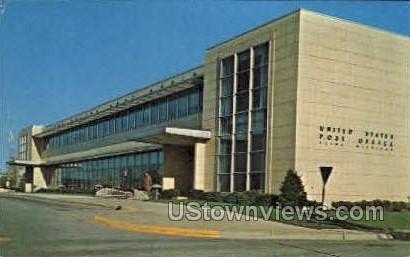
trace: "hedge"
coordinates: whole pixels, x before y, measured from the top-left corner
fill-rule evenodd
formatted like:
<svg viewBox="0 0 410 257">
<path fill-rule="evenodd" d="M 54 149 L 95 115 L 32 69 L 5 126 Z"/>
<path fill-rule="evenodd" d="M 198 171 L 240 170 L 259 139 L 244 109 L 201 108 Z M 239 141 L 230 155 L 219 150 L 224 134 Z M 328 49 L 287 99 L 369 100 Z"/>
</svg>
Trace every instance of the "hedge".
<svg viewBox="0 0 410 257">
<path fill-rule="evenodd" d="M 187 193 L 187 197 L 191 199 L 208 201 L 211 202 L 217 202 L 242 205 L 267 206 L 274 206 L 278 204 L 279 198 L 277 195 L 269 194 L 265 194 L 257 191 L 235 192 L 230 193 L 224 192 L 206 192 L 199 190 L 192 190 Z M 175 190 L 166 190 L 161 193 L 161 199 L 171 199 L 179 196 L 179 191 Z"/>
<path fill-rule="evenodd" d="M 82 189 L 68 189 L 64 188 L 64 189 L 47 188 L 41 188 L 41 189 L 35 192 L 36 193 L 49 193 L 68 194 L 74 194 L 91 195 L 95 195 L 95 190 L 89 189 L 88 190 Z"/>
<path fill-rule="evenodd" d="M 375 199 L 377 200 L 373 200 L 367 201 L 366 200 L 353 202 L 347 201 L 342 201 L 332 202 L 332 206 L 335 208 L 342 206 L 346 206 L 349 210 L 354 206 L 358 206 L 364 209 L 367 207 L 374 206 L 382 206 L 385 211 L 391 211 L 398 212 L 404 210 L 410 211 L 410 203 L 408 203 L 401 201 L 394 201 Z"/>
</svg>

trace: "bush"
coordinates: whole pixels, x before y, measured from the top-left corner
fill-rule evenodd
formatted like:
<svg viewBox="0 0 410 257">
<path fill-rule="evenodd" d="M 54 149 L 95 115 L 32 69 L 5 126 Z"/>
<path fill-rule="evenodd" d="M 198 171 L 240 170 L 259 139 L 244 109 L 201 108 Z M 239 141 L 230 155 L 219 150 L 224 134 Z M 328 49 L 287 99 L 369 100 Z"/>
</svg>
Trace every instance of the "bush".
<svg viewBox="0 0 410 257">
<path fill-rule="evenodd" d="M 211 202 L 222 202 L 223 200 L 223 195 L 221 193 L 217 192 L 203 192 L 199 199 Z"/>
<path fill-rule="evenodd" d="M 36 193 L 48 193 L 67 194 L 72 194 L 91 195 L 95 195 L 95 191 L 92 189 L 87 189 L 71 188 L 73 189 L 65 188 L 42 188 L 35 192 Z"/>
<path fill-rule="evenodd" d="M 204 193 L 204 191 L 202 190 L 196 190 L 194 189 L 187 192 L 187 197 L 191 199 L 201 199 Z"/>
<path fill-rule="evenodd" d="M 253 205 L 260 206 L 274 206 L 278 205 L 279 201 L 279 196 L 271 194 L 257 193 L 255 193 L 255 198 L 253 204 Z"/>
<path fill-rule="evenodd" d="M 229 193 L 224 197 L 223 202 L 232 204 L 236 204 L 237 202 L 237 200 L 236 193 Z"/>
<path fill-rule="evenodd" d="M 244 205 L 267 206 L 274 206 L 278 204 L 279 198 L 277 195 L 261 193 L 256 191 L 236 192 L 229 193 L 227 192 L 204 192 L 201 190 L 191 190 L 188 194 L 189 199 L 202 200 L 212 202 L 217 202 L 233 204 Z"/>
<path fill-rule="evenodd" d="M 354 206 L 359 206 L 364 209 L 367 207 L 374 206 L 382 206 L 385 211 L 399 211 L 406 210 L 410 211 L 410 203 L 408 203 L 401 201 L 394 201 L 375 199 L 377 200 L 373 200 L 367 201 L 365 200 L 353 202 L 347 201 L 342 201 L 332 202 L 332 207 L 337 208 L 341 206 L 346 206 L 349 210 Z"/>
<path fill-rule="evenodd" d="M 170 189 L 168 190 L 163 190 L 160 195 L 161 197 L 161 199 L 173 199 L 179 196 L 180 196 L 180 194 L 179 190 L 175 189 Z"/>
<path fill-rule="evenodd" d="M 238 193 L 234 193 L 236 198 L 236 204 L 246 206 L 252 205 L 253 203 L 252 198 L 253 198 L 251 193 L 247 192 L 236 192 Z"/>
<path fill-rule="evenodd" d="M 301 178 L 294 171 L 290 170 L 287 173 L 280 189 L 281 194 L 280 195 L 280 201 L 283 205 L 296 206 L 303 206 L 307 204 L 307 195 L 304 189 L 304 187 Z"/>
<path fill-rule="evenodd" d="M 405 202 L 392 202 L 391 207 L 391 211 L 398 212 L 404 210 L 406 210 L 408 206 L 407 205 Z"/>
</svg>

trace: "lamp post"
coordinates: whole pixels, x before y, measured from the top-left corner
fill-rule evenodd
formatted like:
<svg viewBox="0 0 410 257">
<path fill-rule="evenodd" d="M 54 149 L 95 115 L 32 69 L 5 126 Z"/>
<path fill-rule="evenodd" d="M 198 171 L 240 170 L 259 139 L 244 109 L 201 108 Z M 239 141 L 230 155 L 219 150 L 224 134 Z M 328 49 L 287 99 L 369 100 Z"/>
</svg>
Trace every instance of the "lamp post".
<svg viewBox="0 0 410 257">
<path fill-rule="evenodd" d="M 322 187 L 322 198 L 321 202 L 323 206 L 324 205 L 325 195 L 325 186 L 331 174 L 333 167 L 329 166 L 321 166 L 320 169 L 320 171 L 322 179 L 323 184 Z"/>
</svg>

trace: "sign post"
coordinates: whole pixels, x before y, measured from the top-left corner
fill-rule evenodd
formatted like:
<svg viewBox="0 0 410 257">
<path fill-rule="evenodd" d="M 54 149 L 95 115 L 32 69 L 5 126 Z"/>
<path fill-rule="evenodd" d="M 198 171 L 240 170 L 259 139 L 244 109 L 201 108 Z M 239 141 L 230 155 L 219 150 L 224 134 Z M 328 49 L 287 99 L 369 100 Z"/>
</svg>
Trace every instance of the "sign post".
<svg viewBox="0 0 410 257">
<path fill-rule="evenodd" d="M 321 166 L 320 169 L 320 171 L 323 183 L 322 190 L 322 205 L 324 205 L 325 193 L 325 186 L 331 174 L 333 167 L 329 166 Z"/>
</svg>

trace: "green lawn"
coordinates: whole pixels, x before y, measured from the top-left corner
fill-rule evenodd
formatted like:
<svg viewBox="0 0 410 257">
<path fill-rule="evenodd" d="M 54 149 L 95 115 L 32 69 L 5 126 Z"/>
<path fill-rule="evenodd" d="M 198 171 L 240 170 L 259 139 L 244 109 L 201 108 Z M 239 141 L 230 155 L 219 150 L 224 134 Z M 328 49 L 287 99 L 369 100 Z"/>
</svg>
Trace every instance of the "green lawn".
<svg viewBox="0 0 410 257">
<path fill-rule="evenodd" d="M 384 212 L 384 220 L 372 220 L 368 221 L 364 219 L 357 221 L 353 220 L 350 218 L 343 222 L 328 220 L 324 222 L 320 222 L 304 220 L 297 220 L 296 218 L 293 220 L 282 220 L 284 219 L 276 220 L 275 217 L 275 212 L 273 211 L 271 215 L 271 220 L 273 220 L 289 224 L 306 227 L 320 229 L 342 228 L 340 227 L 349 228 L 363 229 L 367 227 L 375 229 L 410 229 L 410 211 L 392 212 Z M 217 202 L 209 202 L 202 200 L 198 200 L 194 202 L 199 202 L 202 206 L 206 202 L 210 207 L 217 206 L 228 206 L 231 207 L 239 205 Z M 188 203 L 193 200 L 159 200 L 159 202 L 167 203 L 171 201 L 175 203 L 183 202 L 184 203 Z M 334 213 L 330 213 L 329 215 L 334 217 Z"/>
<path fill-rule="evenodd" d="M 408 211 L 402 211 L 400 212 L 384 212 L 384 221 L 380 220 L 370 221 L 362 220 L 358 221 L 348 220 L 349 223 L 362 225 L 375 228 L 386 229 L 404 229 L 409 230 L 410 228 L 410 212 Z"/>
</svg>

